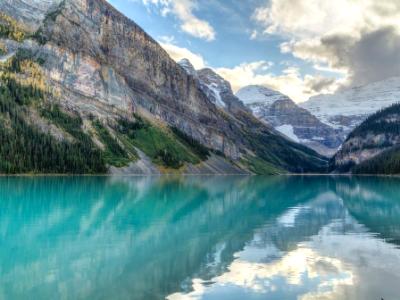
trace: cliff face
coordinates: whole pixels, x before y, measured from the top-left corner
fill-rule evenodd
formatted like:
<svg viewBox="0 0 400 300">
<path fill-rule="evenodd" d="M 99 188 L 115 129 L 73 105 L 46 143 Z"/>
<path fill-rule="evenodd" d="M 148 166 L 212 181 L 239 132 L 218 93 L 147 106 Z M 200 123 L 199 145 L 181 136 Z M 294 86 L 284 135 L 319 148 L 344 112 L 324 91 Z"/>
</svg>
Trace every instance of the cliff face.
<svg viewBox="0 0 400 300">
<path fill-rule="evenodd" d="M 2 12 L 13 18 L 17 21 L 21 23 L 26 25 L 26 30 L 33 32 L 37 30 L 46 16 L 49 11 L 54 9 L 64 0 L 1 0 L 0 3 L 1 12 Z"/>
<path fill-rule="evenodd" d="M 116 95 L 114 103 L 117 107 L 121 104 L 125 106 L 130 102 L 133 108 L 140 106 L 172 125 L 180 128 L 203 143 L 212 148 L 223 152 L 230 157 L 237 158 L 239 151 L 234 143 L 234 139 L 229 139 L 221 132 L 230 130 L 227 123 L 219 117 L 215 108 L 195 83 L 192 77 L 188 76 L 168 55 L 156 42 L 134 23 L 122 15 L 104 1 L 96 0 L 85 1 L 67 1 L 58 9 L 59 13 L 53 18 L 47 18 L 40 32 L 44 39 L 62 49 L 66 49 L 72 55 L 73 65 L 80 64 L 78 73 L 83 73 L 81 77 L 88 79 L 85 86 L 93 86 L 84 93 L 91 97 L 95 97 L 98 89 L 93 84 L 104 85 L 104 90 L 114 92 L 126 90 L 119 87 L 126 86 L 130 89 L 121 95 Z M 82 83 L 81 79 L 75 82 Z M 74 69 L 72 74 L 76 73 Z"/>
<path fill-rule="evenodd" d="M 1 11 L 14 19 L 24 28 L 31 28 L 22 42 L 2 38 L 10 56 L 22 49 L 29 50 L 40 63 L 40 68 L 44 75 L 47 87 L 51 92 L 50 100 L 59 103 L 64 109 L 78 113 L 83 119 L 85 127 L 94 118 L 106 123 L 116 123 L 121 117 L 132 118 L 132 113 L 138 114 L 150 119 L 159 126 L 167 126 L 178 129 L 184 134 L 206 147 L 224 155 L 234 161 L 239 162 L 249 155 L 254 156 L 257 152 L 268 153 L 262 160 L 288 170 L 300 170 L 318 168 L 324 165 L 324 160 L 313 152 L 292 143 L 276 135 L 266 126 L 258 122 L 245 110 L 236 110 L 235 114 L 227 114 L 216 105 L 213 98 L 208 95 L 198 80 L 173 61 L 163 49 L 137 25 L 117 11 L 104 0 L 55 0 L 51 1 L 3 0 L 0 4 Z M 294 154 L 289 158 L 271 150 L 265 151 L 270 137 L 272 146 L 286 147 L 285 152 Z M 290 159 L 300 157 L 297 161 L 299 165 L 291 166 Z"/>
</svg>

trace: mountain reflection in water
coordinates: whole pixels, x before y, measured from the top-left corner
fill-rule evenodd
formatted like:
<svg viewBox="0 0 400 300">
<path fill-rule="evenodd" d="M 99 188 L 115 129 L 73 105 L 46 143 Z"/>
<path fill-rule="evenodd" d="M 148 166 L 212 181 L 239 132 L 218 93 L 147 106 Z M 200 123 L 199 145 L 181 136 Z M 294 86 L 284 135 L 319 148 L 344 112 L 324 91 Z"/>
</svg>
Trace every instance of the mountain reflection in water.
<svg viewBox="0 0 400 300">
<path fill-rule="evenodd" d="M 76 177 L 0 178 L 0 299 L 198 299 L 400 299 L 400 180 L 395 178 L 297 177 L 228 177 Z"/>
</svg>

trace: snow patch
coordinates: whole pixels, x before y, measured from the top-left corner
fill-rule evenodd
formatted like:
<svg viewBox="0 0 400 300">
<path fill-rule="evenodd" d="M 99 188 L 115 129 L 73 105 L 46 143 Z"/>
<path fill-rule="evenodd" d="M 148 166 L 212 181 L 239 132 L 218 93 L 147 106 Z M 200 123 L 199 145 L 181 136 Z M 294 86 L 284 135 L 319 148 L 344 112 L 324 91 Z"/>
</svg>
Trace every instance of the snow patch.
<svg viewBox="0 0 400 300">
<path fill-rule="evenodd" d="M 3 56 L 0 56 L 0 62 L 3 63 L 7 62 L 10 59 L 15 55 L 15 52 L 12 52 Z"/>
<path fill-rule="evenodd" d="M 300 142 L 299 138 L 295 135 L 293 126 L 288 124 L 284 124 L 284 125 L 279 126 L 275 128 L 277 130 L 294 141 L 296 142 Z"/>
<path fill-rule="evenodd" d="M 243 102 L 247 105 L 255 104 L 266 105 L 271 105 L 277 101 L 287 99 L 287 97 L 279 92 L 270 89 L 262 86 L 252 85 L 254 86 L 248 86 L 241 89 L 235 95 Z"/>
<path fill-rule="evenodd" d="M 216 105 L 221 108 L 225 108 L 226 105 L 224 101 L 222 100 L 220 92 L 218 88 L 218 84 L 214 83 L 212 83 L 207 85 L 206 85 L 210 91 L 214 94 L 215 102 Z"/>
<path fill-rule="evenodd" d="M 372 83 L 333 94 L 319 95 L 311 98 L 306 102 L 299 104 L 299 106 L 308 110 L 323 122 L 335 128 L 343 127 L 332 119 L 337 116 L 354 117 L 360 117 L 351 122 L 350 128 L 356 126 L 363 120 L 361 119 L 381 109 L 389 106 L 400 101 L 400 77 L 393 77 L 384 80 Z"/>
</svg>

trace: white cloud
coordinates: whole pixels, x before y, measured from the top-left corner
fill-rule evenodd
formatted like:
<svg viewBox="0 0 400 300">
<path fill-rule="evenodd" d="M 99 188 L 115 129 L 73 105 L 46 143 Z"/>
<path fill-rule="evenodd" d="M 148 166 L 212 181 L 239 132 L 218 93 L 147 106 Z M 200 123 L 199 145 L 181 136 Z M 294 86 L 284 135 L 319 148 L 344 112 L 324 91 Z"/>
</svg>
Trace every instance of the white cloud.
<svg viewBox="0 0 400 300">
<path fill-rule="evenodd" d="M 310 97 L 320 93 L 330 93 L 337 89 L 338 85 L 334 80 L 326 77 L 309 75 L 303 76 L 300 73 L 298 68 L 293 67 L 289 67 L 284 70 L 281 75 L 276 75 L 268 73 L 265 73 L 265 66 L 270 64 L 265 61 L 257 61 L 259 62 L 245 63 L 233 68 L 217 68 L 215 71 L 231 83 L 233 90 L 236 91 L 245 86 L 250 85 L 261 85 L 278 91 L 288 96 L 297 102 L 301 102 L 305 101 Z"/>
<path fill-rule="evenodd" d="M 383 79 L 391 76 L 400 75 L 400 0 L 334 0 L 272 0 L 264 6 L 256 9 L 253 17 L 263 28 L 265 34 L 276 34 L 286 37 L 289 41 L 281 45 L 282 52 L 290 52 L 295 56 L 310 62 L 317 66 L 323 66 L 329 70 L 342 72 L 351 84 L 361 84 Z"/>
<path fill-rule="evenodd" d="M 149 5 L 151 4 L 160 7 L 162 15 L 173 14 L 179 19 L 181 23 L 180 28 L 185 32 L 195 37 L 209 41 L 215 40 L 216 33 L 213 27 L 206 21 L 200 19 L 194 15 L 194 11 L 198 8 L 197 1 L 195 0 L 142 0 L 145 5 Z"/>
<path fill-rule="evenodd" d="M 197 54 L 193 52 L 186 48 L 180 47 L 173 44 L 167 42 L 159 41 L 160 45 L 166 50 L 171 57 L 173 59 L 177 62 L 185 58 L 190 60 L 189 61 L 191 62 L 195 69 L 201 69 L 205 67 L 206 65 L 204 58 L 199 54 Z"/>
<path fill-rule="evenodd" d="M 265 61 L 254 61 L 256 62 L 244 63 L 232 68 L 213 68 L 218 74 L 231 83 L 232 88 L 235 92 L 241 88 L 250 85 L 262 85 L 278 91 L 291 97 L 294 101 L 299 102 L 305 101 L 310 97 L 320 93 L 330 93 L 337 89 L 340 82 L 336 82 L 331 78 L 310 75 L 302 76 L 297 67 L 289 66 L 283 70 L 282 75 L 276 75 L 269 73 L 270 68 L 275 64 L 273 62 Z M 202 68 L 209 67 L 202 56 L 187 49 L 167 42 L 160 41 L 161 46 L 166 50 L 173 59 L 177 62 L 184 58 L 188 58 L 197 70 Z M 168 41 L 171 37 L 161 37 L 160 39 Z"/>
<path fill-rule="evenodd" d="M 259 34 L 257 30 L 253 30 L 250 36 L 250 40 L 256 40 Z"/>
</svg>

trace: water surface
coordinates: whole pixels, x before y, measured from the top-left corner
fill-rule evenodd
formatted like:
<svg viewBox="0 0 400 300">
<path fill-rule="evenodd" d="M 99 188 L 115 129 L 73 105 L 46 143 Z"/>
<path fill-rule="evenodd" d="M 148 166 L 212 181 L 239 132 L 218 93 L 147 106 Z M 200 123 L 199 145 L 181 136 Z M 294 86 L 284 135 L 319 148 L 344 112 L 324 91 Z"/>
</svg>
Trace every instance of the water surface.
<svg viewBox="0 0 400 300">
<path fill-rule="evenodd" d="M 386 299 L 400 299 L 400 180 L 395 178 L 266 177 L 69 177 L 2 177 L 0 181 L 0 299 L 270 299 Z"/>
</svg>

